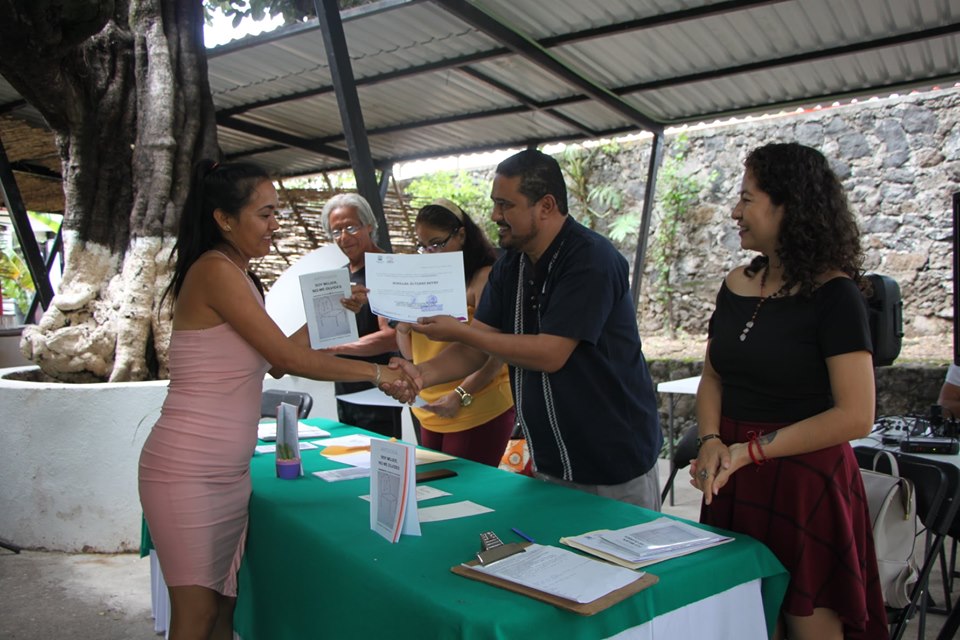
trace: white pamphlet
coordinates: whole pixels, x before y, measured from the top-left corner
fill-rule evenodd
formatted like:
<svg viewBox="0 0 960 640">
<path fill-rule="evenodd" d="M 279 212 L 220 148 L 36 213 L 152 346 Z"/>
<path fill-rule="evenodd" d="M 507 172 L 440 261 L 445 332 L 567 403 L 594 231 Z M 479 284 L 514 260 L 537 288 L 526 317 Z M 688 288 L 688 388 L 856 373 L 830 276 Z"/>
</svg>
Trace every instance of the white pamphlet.
<svg viewBox="0 0 960 640">
<path fill-rule="evenodd" d="M 371 441 L 370 468 L 371 472 L 370 487 L 371 502 L 370 513 L 370 527 L 391 542 L 397 542 L 401 534 L 414 535 L 421 535 L 416 502 L 415 459 L 415 445 L 376 439 Z"/>
<path fill-rule="evenodd" d="M 733 540 L 733 538 L 702 529 L 678 520 L 662 517 L 655 520 L 613 531 L 607 530 L 595 531 L 580 535 L 560 538 L 562 543 L 632 569 L 688 554 Z"/>
<path fill-rule="evenodd" d="M 355 314 L 343 307 L 340 300 L 351 296 L 350 274 L 347 268 L 330 270 L 299 275 L 300 287 L 311 346 L 315 350 L 357 341 L 359 337 Z"/>
<path fill-rule="evenodd" d="M 266 293 L 265 302 L 266 311 L 286 335 L 290 335 L 301 328 L 306 322 L 300 289 L 299 276 L 303 274 L 335 269 L 347 266 L 350 261 L 335 243 L 329 243 L 305 255 L 283 272 Z"/>
<path fill-rule="evenodd" d="M 365 254 L 365 277 L 371 311 L 375 314 L 393 320 L 415 323 L 418 318 L 441 315 L 449 315 L 463 321 L 467 319 L 466 291 L 462 252 L 443 252 L 424 254 L 403 254 L 369 253 Z"/>
</svg>

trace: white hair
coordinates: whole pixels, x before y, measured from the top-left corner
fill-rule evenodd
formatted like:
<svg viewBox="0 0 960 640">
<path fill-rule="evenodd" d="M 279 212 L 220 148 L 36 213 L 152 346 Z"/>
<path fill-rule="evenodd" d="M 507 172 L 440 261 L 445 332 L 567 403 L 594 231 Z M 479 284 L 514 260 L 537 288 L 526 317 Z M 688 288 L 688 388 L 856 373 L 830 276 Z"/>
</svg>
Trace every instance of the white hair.
<svg viewBox="0 0 960 640">
<path fill-rule="evenodd" d="M 334 209 L 341 207 L 351 207 L 355 209 L 362 224 L 367 225 L 372 225 L 373 229 L 371 236 L 376 240 L 378 228 L 378 223 L 368 202 L 363 196 L 355 193 L 342 193 L 334 196 L 323 206 L 321 217 L 321 224 L 327 234 L 331 233 L 329 220 L 330 214 Z"/>
</svg>

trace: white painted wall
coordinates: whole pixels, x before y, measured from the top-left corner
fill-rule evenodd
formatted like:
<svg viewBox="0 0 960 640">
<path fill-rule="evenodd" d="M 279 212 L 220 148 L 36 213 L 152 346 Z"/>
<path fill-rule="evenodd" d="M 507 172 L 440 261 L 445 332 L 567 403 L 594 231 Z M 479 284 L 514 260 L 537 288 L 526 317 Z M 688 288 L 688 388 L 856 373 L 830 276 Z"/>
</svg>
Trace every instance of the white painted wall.
<svg viewBox="0 0 960 640">
<path fill-rule="evenodd" d="M 116 552 L 138 549 L 140 541 L 141 510 L 137 490 L 137 465 L 142 444 L 157 418 L 166 393 L 167 381 L 124 383 L 76 384 L 25 382 L 6 379 L 5 375 L 33 367 L 0 368 L 0 538 L 26 548 L 66 551 Z M 333 384 L 291 377 L 275 380 L 267 376 L 264 388 L 284 388 L 307 391 L 315 398 L 311 416 L 337 419 Z"/>
</svg>

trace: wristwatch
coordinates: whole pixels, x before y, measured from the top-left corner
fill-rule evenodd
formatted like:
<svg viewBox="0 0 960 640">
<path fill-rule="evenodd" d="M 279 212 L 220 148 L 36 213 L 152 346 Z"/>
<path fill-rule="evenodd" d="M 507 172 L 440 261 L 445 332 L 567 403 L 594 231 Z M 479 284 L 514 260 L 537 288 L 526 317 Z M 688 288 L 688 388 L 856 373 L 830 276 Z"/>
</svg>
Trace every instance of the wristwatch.
<svg viewBox="0 0 960 640">
<path fill-rule="evenodd" d="M 473 396 L 459 385 L 454 389 L 460 398 L 460 402 L 461 406 L 466 407 L 470 405 L 473 400 Z"/>
</svg>

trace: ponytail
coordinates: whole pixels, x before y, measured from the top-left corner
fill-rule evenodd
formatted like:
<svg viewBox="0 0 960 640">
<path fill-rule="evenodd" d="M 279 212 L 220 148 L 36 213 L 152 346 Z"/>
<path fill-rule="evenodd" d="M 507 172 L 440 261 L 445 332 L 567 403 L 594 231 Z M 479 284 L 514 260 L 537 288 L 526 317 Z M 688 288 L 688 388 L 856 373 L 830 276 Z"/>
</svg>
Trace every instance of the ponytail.
<svg viewBox="0 0 960 640">
<path fill-rule="evenodd" d="M 219 208 L 231 217 L 236 217 L 247 203 L 260 183 L 271 178 L 261 167 L 248 163 L 221 163 L 209 160 L 200 160 L 193 168 L 190 188 L 180 218 L 176 245 L 173 250 L 177 255 L 174 273 L 160 300 L 160 307 L 170 292 L 174 303 L 181 290 L 188 270 L 200 256 L 225 240 L 214 218 L 214 211 Z"/>
</svg>

